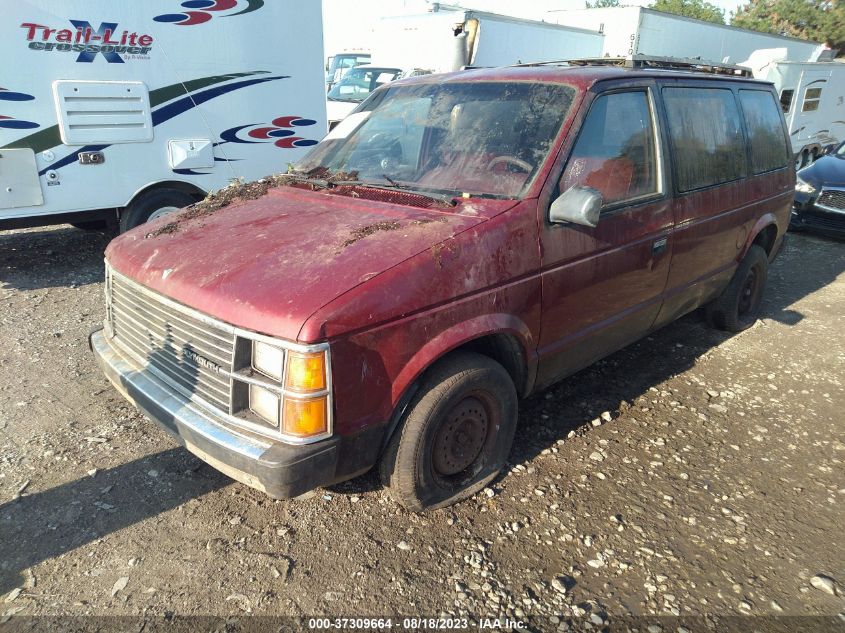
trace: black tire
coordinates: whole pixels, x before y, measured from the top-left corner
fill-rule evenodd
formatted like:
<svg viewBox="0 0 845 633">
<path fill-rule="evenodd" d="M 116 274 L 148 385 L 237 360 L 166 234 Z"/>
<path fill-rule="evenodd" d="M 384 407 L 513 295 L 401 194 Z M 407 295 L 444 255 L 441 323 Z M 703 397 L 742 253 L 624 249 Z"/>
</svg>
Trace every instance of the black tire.
<svg viewBox="0 0 845 633">
<path fill-rule="evenodd" d="M 123 233 L 136 227 L 146 222 L 155 214 L 161 210 L 170 207 L 180 209 L 195 202 L 195 198 L 180 190 L 166 188 L 153 190 L 140 195 L 122 211 L 120 218 L 120 232 Z"/>
<path fill-rule="evenodd" d="M 90 220 L 92 221 L 74 222 L 69 223 L 75 228 L 87 231 L 105 231 L 108 227 L 108 221 L 104 220 Z"/>
<path fill-rule="evenodd" d="M 757 245 L 752 245 L 725 290 L 714 300 L 704 308 L 709 322 L 717 328 L 731 332 L 741 332 L 755 323 L 760 313 L 768 272 L 768 257 L 765 250 Z"/>
<path fill-rule="evenodd" d="M 488 357 L 479 354 L 461 352 L 443 359 L 428 371 L 400 427 L 396 430 L 380 463 L 381 480 L 396 501 L 413 512 L 448 506 L 471 496 L 486 486 L 504 467 L 512 445 L 517 422 L 517 393 L 511 378 L 502 366 Z"/>
</svg>

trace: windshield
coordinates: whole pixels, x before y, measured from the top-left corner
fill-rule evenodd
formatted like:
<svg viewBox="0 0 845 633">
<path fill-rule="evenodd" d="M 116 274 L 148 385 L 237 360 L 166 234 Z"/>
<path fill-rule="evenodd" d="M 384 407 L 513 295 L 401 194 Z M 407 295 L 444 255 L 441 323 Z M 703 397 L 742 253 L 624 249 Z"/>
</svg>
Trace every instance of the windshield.
<svg viewBox="0 0 845 633">
<path fill-rule="evenodd" d="M 836 150 L 836 155 L 843 156 L 845 156 L 845 143 L 844 143 Z"/>
<path fill-rule="evenodd" d="M 333 100 L 344 101 L 361 102 L 373 91 L 377 88 L 396 79 L 401 74 L 401 69 L 385 68 L 352 68 L 344 76 L 328 93 L 328 98 Z"/>
<path fill-rule="evenodd" d="M 470 194 L 509 198 L 518 197 L 530 184 L 544 163 L 572 103 L 575 92 L 572 87 L 555 84 L 488 82 L 473 82 L 392 86 L 380 92 L 344 121 L 296 165 L 297 172 L 343 173 L 351 179 L 416 190 L 455 194 Z"/>
</svg>

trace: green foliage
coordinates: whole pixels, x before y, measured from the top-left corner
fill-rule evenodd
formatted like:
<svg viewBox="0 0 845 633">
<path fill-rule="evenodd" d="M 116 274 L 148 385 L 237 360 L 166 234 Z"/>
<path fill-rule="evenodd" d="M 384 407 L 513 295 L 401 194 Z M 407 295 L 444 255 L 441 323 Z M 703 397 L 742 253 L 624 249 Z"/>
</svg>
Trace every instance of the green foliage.
<svg viewBox="0 0 845 633">
<path fill-rule="evenodd" d="M 739 8 L 731 23 L 735 26 L 766 32 L 797 37 L 826 43 L 830 46 L 841 51 L 845 50 L 845 4 L 839 0 L 748 0 L 747 4 Z"/>
<path fill-rule="evenodd" d="M 619 0 L 595 0 L 595 2 L 586 1 L 586 8 L 590 9 L 593 8 L 615 8 L 621 6 Z"/>
<path fill-rule="evenodd" d="M 657 0 L 650 8 L 660 11 L 721 24 L 725 24 L 724 11 L 717 6 L 705 0 Z"/>
</svg>

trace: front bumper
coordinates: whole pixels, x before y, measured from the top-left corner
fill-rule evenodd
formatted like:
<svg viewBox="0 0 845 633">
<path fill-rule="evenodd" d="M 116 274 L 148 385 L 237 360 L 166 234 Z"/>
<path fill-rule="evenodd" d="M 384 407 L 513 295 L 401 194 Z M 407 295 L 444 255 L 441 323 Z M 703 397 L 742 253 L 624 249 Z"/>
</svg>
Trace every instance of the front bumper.
<svg viewBox="0 0 845 633">
<path fill-rule="evenodd" d="M 303 446 L 295 446 L 272 441 L 234 428 L 222 422 L 214 413 L 182 397 L 112 346 L 101 329 L 91 334 L 90 345 L 99 365 L 116 389 L 196 456 L 235 480 L 262 491 L 274 498 L 288 498 L 297 496 L 317 487 L 331 484 L 369 468 L 368 455 L 355 455 L 353 459 L 340 459 L 341 449 L 347 443 L 336 437 Z"/>
<path fill-rule="evenodd" d="M 796 230 L 808 230 L 836 237 L 845 238 L 845 210 L 838 210 L 817 206 L 815 197 L 797 196 L 792 208 L 790 220 L 790 227 Z"/>
</svg>

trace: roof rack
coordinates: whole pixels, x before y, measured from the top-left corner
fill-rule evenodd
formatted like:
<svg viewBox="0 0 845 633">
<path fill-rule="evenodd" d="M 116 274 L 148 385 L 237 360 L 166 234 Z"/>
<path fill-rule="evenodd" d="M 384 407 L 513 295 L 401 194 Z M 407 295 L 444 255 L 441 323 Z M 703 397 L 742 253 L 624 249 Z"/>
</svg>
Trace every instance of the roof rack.
<svg viewBox="0 0 845 633">
<path fill-rule="evenodd" d="M 746 67 L 724 63 L 719 63 L 704 61 L 700 59 L 664 57 L 658 57 L 643 55 L 633 55 L 629 57 L 616 57 L 588 58 L 541 62 L 520 65 L 525 66 L 560 65 L 579 66 L 609 66 L 636 69 L 650 69 L 679 70 L 739 77 L 753 77 L 752 70 Z"/>
</svg>

